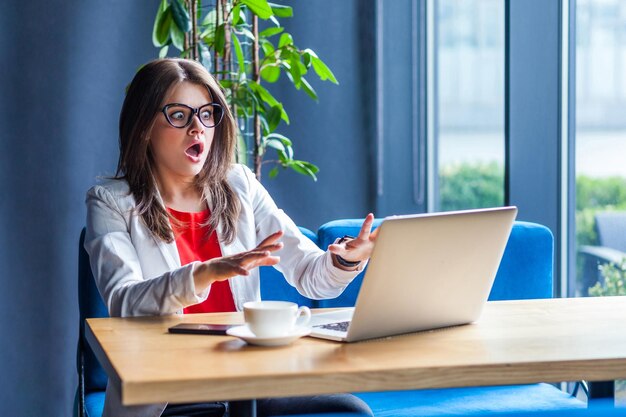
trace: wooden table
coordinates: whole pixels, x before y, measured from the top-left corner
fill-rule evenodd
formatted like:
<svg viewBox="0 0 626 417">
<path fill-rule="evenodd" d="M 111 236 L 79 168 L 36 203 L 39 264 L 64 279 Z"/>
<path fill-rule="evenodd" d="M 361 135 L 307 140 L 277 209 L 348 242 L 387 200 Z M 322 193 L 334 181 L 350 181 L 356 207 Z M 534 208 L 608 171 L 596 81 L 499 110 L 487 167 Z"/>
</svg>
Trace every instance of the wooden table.
<svg viewBox="0 0 626 417">
<path fill-rule="evenodd" d="M 376 391 L 416 388 L 453 387 L 586 380 L 612 380 L 626 378 L 626 297 L 591 298 L 488 302 L 480 320 L 474 324 L 371 341 L 349 344 L 304 338 L 287 347 L 270 348 L 250 346 L 236 338 L 224 336 L 173 335 L 167 333 L 167 328 L 180 322 L 242 323 L 241 313 L 122 319 L 87 319 L 86 337 L 111 380 L 121 391 L 123 404 L 130 405 L 164 402 L 187 402 L 247 399 L 343 392 Z"/>
</svg>

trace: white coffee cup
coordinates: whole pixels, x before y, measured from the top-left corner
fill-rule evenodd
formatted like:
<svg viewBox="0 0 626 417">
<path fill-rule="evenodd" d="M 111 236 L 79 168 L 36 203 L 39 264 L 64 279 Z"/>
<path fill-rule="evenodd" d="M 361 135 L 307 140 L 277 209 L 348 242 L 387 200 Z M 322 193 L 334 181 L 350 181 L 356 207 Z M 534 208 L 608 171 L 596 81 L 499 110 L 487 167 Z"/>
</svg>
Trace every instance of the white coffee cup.
<svg viewBox="0 0 626 417">
<path fill-rule="evenodd" d="M 257 337 L 278 337 L 290 334 L 294 329 L 296 325 L 305 326 L 309 324 L 311 317 L 311 313 L 308 307 L 304 306 L 299 307 L 296 303 L 281 301 L 255 301 L 244 303 L 244 318 L 247 325 L 251 332 Z"/>
</svg>

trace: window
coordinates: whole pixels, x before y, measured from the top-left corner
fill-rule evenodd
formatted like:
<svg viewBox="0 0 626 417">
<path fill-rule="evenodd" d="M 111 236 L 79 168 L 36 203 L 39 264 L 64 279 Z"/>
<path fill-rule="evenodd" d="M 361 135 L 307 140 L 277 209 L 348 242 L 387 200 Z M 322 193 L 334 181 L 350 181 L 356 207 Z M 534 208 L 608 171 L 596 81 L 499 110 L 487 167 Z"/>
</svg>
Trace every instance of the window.
<svg viewBox="0 0 626 417">
<path fill-rule="evenodd" d="M 498 206 L 504 204 L 504 24 L 504 0 L 436 0 L 435 5 L 435 92 L 435 129 L 437 190 L 435 194 L 435 210 L 451 210 Z"/>
<path fill-rule="evenodd" d="M 604 274 L 597 268 L 608 259 L 619 262 L 621 251 L 626 251 L 626 152 L 626 27 L 626 2 L 619 0 L 577 0 L 576 5 L 576 205 L 577 270 L 575 285 L 570 284 L 570 295 L 583 296 L 589 295 L 589 288 L 604 280 Z M 623 271 L 618 267 L 614 272 L 623 277 Z M 599 246 L 604 246 L 617 252 L 605 251 Z M 595 294 L 611 295 L 615 290 Z"/>
</svg>

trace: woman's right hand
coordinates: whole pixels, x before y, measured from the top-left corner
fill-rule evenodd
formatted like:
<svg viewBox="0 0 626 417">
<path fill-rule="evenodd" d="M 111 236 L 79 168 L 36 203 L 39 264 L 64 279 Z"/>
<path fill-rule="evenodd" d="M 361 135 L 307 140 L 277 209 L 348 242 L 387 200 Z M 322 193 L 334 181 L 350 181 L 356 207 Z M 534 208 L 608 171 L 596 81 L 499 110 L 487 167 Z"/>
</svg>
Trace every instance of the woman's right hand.
<svg viewBox="0 0 626 417">
<path fill-rule="evenodd" d="M 261 242 L 257 247 L 251 250 L 233 255 L 216 258 L 203 262 L 194 270 L 194 280 L 196 291 L 201 292 L 214 282 L 226 280 L 235 276 L 248 276 L 251 269 L 261 266 L 271 266 L 277 264 L 281 259 L 277 256 L 272 256 L 272 252 L 279 250 L 283 247 L 282 243 L 277 241 L 283 236 L 283 231 L 279 231 L 272 234 Z"/>
</svg>

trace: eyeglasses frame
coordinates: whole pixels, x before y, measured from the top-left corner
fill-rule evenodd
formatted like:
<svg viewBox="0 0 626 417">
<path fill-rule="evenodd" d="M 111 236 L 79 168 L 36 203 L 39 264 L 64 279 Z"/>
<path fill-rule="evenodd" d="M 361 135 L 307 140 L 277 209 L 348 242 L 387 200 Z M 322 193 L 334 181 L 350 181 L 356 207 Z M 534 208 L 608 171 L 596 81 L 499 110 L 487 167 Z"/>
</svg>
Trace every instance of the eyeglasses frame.
<svg viewBox="0 0 626 417">
<path fill-rule="evenodd" d="M 170 103 L 165 105 L 161 110 L 165 117 L 167 121 L 172 127 L 181 129 L 186 128 L 192 123 L 194 116 L 198 116 L 200 123 L 207 128 L 211 128 L 215 127 L 220 124 L 222 120 L 224 115 L 224 111 L 222 105 L 218 103 L 212 102 L 203 105 L 197 108 L 192 107 L 182 103 Z M 174 106 L 180 106 L 185 107 L 192 111 L 191 115 L 184 126 L 175 126 L 170 119 L 167 113 L 167 109 Z M 218 120 L 213 125 L 209 126 L 205 124 L 199 116 L 199 110 L 207 106 L 211 106 L 219 108 L 220 112 L 220 116 Z M 212 113 L 215 115 L 215 112 Z"/>
</svg>

